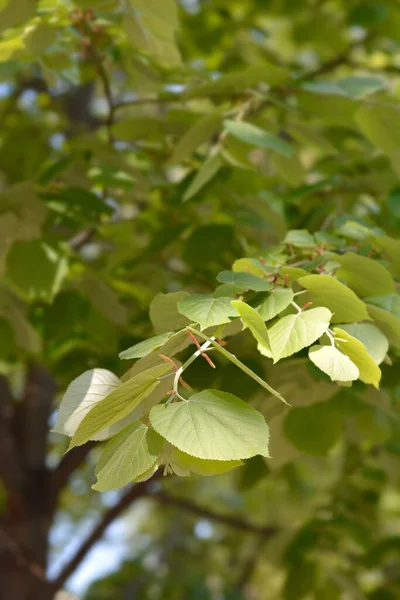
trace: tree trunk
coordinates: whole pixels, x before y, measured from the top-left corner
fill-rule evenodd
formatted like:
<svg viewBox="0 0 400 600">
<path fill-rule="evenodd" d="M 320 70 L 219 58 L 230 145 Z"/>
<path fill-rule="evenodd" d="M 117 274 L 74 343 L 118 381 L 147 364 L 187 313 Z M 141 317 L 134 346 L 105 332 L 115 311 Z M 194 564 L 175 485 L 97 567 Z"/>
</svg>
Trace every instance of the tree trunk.
<svg viewBox="0 0 400 600">
<path fill-rule="evenodd" d="M 49 531 L 53 515 L 53 510 L 51 498 L 51 490 L 49 486 L 49 475 L 46 470 L 30 478 L 30 482 L 25 491 L 22 502 L 18 494 L 9 496 L 7 510 L 2 525 L 2 533 L 0 537 L 0 600 L 49 600 L 54 596 L 51 592 L 50 585 L 46 580 Z"/>
<path fill-rule="evenodd" d="M 6 492 L 4 505 L 0 509 L 0 600 L 50 600 L 54 595 L 46 578 L 49 532 L 54 513 L 56 499 L 53 489 L 50 470 L 46 467 L 46 460 L 48 429 L 48 420 L 55 391 L 54 383 L 46 370 L 33 364 L 28 370 L 24 395 L 20 401 L 13 401 L 4 378 L 0 383 L 0 402 L 0 435 L 3 447 L 0 456 L 0 469 Z"/>
</svg>

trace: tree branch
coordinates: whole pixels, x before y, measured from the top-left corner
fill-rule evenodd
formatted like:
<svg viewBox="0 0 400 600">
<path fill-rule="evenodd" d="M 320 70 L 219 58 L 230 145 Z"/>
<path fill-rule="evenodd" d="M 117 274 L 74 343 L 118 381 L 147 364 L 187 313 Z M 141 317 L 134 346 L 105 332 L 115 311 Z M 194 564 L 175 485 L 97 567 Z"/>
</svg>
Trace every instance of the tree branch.
<svg viewBox="0 0 400 600">
<path fill-rule="evenodd" d="M 279 528 L 271 525 L 263 526 L 256 525 L 235 516 L 225 515 L 211 511 L 204 507 L 198 505 L 184 498 L 178 498 L 170 495 L 165 492 L 161 491 L 159 492 L 155 492 L 151 497 L 157 500 L 162 504 L 175 506 L 192 513 L 200 517 L 214 521 L 246 532 L 258 534 L 266 538 L 272 537 L 279 532 Z"/>
<path fill-rule="evenodd" d="M 105 513 L 89 535 L 83 542 L 73 557 L 65 566 L 53 581 L 54 590 L 57 591 L 74 572 L 84 559 L 96 543 L 100 540 L 108 526 L 116 519 L 130 506 L 138 499 L 148 494 L 154 480 L 162 477 L 162 471 L 158 471 L 151 479 L 147 481 L 135 484 L 122 496 L 118 502 Z"/>
</svg>

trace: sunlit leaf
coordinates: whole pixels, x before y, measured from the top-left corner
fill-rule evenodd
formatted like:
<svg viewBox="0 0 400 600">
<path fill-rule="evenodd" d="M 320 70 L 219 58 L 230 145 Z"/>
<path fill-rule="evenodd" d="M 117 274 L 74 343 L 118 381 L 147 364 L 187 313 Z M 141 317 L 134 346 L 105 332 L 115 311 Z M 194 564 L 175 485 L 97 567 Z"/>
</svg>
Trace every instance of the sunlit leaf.
<svg viewBox="0 0 400 600">
<path fill-rule="evenodd" d="M 169 405 L 160 405 L 153 408 L 150 413 L 150 420 L 155 430 L 169 442 L 184 452 L 198 458 L 225 461 L 238 460 L 260 454 L 268 457 L 268 428 L 261 414 L 240 399 L 228 393 L 212 390 L 206 390 L 192 396 L 188 401 L 174 403 Z"/>
</svg>

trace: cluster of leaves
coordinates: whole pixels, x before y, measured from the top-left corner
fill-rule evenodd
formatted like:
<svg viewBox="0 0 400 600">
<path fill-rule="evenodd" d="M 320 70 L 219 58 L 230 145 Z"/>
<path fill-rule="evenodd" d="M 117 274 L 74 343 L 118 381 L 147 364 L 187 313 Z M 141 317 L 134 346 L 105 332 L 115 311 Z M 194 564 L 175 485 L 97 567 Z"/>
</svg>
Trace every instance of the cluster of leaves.
<svg viewBox="0 0 400 600">
<path fill-rule="evenodd" d="M 110 439 L 103 451 L 97 467 L 98 482 L 94 488 L 103 491 L 150 477 L 161 464 L 178 475 L 186 475 L 190 472 L 210 474 L 223 472 L 256 455 L 268 457 L 268 429 L 262 415 L 238 397 L 223 391 L 205 390 L 185 398 L 178 390 L 184 372 L 196 358 L 203 357 L 215 368 L 207 353 L 213 348 L 263 386 L 267 391 L 285 402 L 281 395 L 224 347 L 221 337 L 232 337 L 247 328 L 256 340 L 259 353 L 275 362 L 309 348 L 308 356 L 312 363 L 339 385 L 350 386 L 357 380 L 378 388 L 382 373 L 378 365 L 388 358 L 389 345 L 400 350 L 400 300 L 391 271 L 397 271 L 400 253 L 392 250 L 400 244 L 387 236 L 368 238 L 362 246 L 347 246 L 349 240 L 330 233 L 320 232 L 313 236 L 306 230 L 290 230 L 281 245 L 269 249 L 258 259 L 237 259 L 231 271 L 222 271 L 217 278 L 221 282 L 212 295 L 179 293 L 157 296 L 150 308 L 150 315 L 157 315 L 153 322 L 157 335 L 131 347 L 120 354 L 120 359 L 138 359 L 120 381 L 112 372 L 100 369 L 85 372 L 70 385 L 61 404 L 56 431 L 72 436 L 70 449 L 91 440 Z M 198 348 L 179 368 L 172 359 L 187 346 L 189 342 L 194 342 Z M 297 428 L 289 418 L 287 429 Z M 379 253 L 374 260 L 365 254 Z M 165 404 L 166 392 L 171 396 Z"/>
<path fill-rule="evenodd" d="M 91 439 L 108 441 L 98 461 L 96 490 L 109 489 L 149 477 L 160 464 L 178 474 L 213 474 L 232 469 L 218 498 L 209 492 L 224 478 L 214 478 L 211 487 L 195 478 L 165 479 L 163 485 L 182 490 L 188 498 L 201 496 L 207 506 L 233 495 L 232 505 L 263 520 L 267 512 L 281 527 L 286 552 L 268 551 L 268 568 L 257 575 L 261 599 L 268 577 L 268 597 L 300 598 L 314 591 L 317 598 L 361 595 L 360 588 L 377 597 L 398 598 L 400 590 L 392 574 L 390 535 L 398 530 L 389 505 L 396 500 L 399 447 L 397 368 L 400 332 L 398 281 L 400 277 L 399 100 L 398 34 L 400 6 L 393 0 L 272 0 L 267 3 L 257 0 L 127 0 L 0 0 L 0 369 L 15 383 L 28 361 L 47 366 L 62 391 L 76 377 L 66 393 L 55 430 L 73 438 L 73 446 Z M 176 579 L 160 585 L 158 597 L 207 595 L 204 572 L 177 592 L 182 580 L 181 558 L 176 557 Z M 191 566 L 209 554 L 208 572 L 223 563 L 215 537 L 206 548 L 197 548 Z M 170 547 L 169 519 L 158 518 L 154 547 Z M 73 506 L 104 501 L 89 495 L 92 473 L 79 480 L 88 493 Z M 51 461 L 64 451 L 58 435 L 50 436 Z M 185 555 L 189 555 L 189 523 L 182 534 Z M 122 377 L 120 358 L 136 361 Z M 221 571 L 230 581 L 232 568 L 227 558 Z M 286 543 L 294 521 L 303 527 Z M 250 494 L 254 483 L 259 485 L 257 503 Z M 194 392 L 183 391 L 182 373 Z M 240 544 L 232 536 L 230 557 Z M 70 513 L 72 493 L 63 502 Z"/>
</svg>

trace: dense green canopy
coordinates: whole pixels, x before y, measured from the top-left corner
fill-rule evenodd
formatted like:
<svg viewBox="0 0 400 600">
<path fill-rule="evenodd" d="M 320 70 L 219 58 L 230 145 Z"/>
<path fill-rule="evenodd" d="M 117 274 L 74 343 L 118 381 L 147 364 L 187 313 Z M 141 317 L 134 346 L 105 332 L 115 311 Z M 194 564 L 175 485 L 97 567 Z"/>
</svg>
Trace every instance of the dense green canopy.
<svg viewBox="0 0 400 600">
<path fill-rule="evenodd" d="M 126 560 L 115 573 L 92 584 L 85 597 L 91 600 L 134 598 L 256 600 L 396 600 L 400 595 L 399 446 L 400 268 L 400 2 L 393 0 L 49 0 L 0 0 L 0 596 L 12 600 L 49 600 L 68 582 L 109 525 L 132 505 L 137 524 L 126 518 Z M 76 523 L 81 546 L 54 577 L 44 572 L 61 548 L 49 544 L 55 531 L 63 545 L 70 533 L 65 524 Z M 100 520 L 87 540 L 79 530 L 97 512 Z"/>
</svg>

